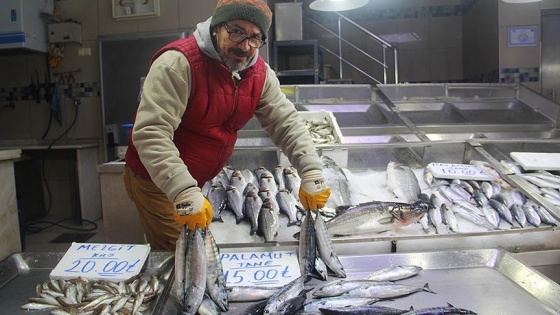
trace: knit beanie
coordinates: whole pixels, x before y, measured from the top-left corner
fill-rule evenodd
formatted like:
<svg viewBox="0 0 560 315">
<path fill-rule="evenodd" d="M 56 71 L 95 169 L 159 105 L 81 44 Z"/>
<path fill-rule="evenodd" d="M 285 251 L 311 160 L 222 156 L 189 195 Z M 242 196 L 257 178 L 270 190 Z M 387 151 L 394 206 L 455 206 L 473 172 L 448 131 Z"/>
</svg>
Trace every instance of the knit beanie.
<svg viewBox="0 0 560 315">
<path fill-rule="evenodd" d="M 258 26 L 263 34 L 263 38 L 265 38 L 272 21 L 272 12 L 264 0 L 219 0 L 212 17 L 211 27 L 224 23 L 231 20 L 246 20 Z"/>
</svg>

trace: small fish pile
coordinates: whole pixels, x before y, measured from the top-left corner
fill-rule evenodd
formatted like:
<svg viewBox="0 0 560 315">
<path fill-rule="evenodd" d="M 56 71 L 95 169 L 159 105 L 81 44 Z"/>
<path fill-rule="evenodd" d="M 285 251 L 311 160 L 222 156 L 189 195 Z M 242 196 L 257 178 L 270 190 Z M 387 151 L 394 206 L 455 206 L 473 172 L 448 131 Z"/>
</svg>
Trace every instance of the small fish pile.
<svg viewBox="0 0 560 315">
<path fill-rule="evenodd" d="M 148 302 L 157 297 L 159 290 L 159 280 L 153 275 L 148 279 L 143 279 L 140 274 L 125 281 L 115 282 L 100 280 L 89 280 L 81 277 L 67 280 L 49 280 L 36 286 L 37 297 L 29 298 L 28 302 L 20 307 L 24 310 L 36 310 L 49 311 L 54 315 L 83 314 L 140 314 L 148 310 Z"/>
<path fill-rule="evenodd" d="M 291 167 L 283 167 L 279 165 L 271 171 L 263 167 L 259 167 L 252 171 L 246 169 L 238 170 L 228 165 L 222 169 L 216 177 L 204 184 L 203 193 L 212 205 L 214 212 L 213 221 L 224 222 L 221 215 L 225 209 L 231 211 L 235 217 L 236 224 L 247 221 L 250 225 L 250 235 L 257 235 L 263 237 L 266 242 L 274 241 L 281 226 L 280 215 L 285 216 L 288 220 L 287 226 L 300 225 L 299 217 L 303 211 L 299 198 L 300 179 L 295 169 Z"/>
<path fill-rule="evenodd" d="M 187 314 L 217 314 L 227 311 L 229 307 L 228 292 L 226 288 L 226 283 L 221 262 L 219 258 L 219 249 L 209 229 L 196 229 L 191 231 L 184 225 L 176 244 L 175 261 L 175 276 L 174 287 L 177 298 L 182 311 Z"/>
<path fill-rule="evenodd" d="M 461 233 L 457 218 L 457 216 L 479 227 L 489 230 L 498 230 L 514 228 L 537 227 L 543 225 L 556 226 L 560 225 L 550 214 L 547 210 L 530 199 L 526 197 L 523 193 L 506 182 L 499 175 L 494 175 L 495 180 L 487 181 L 463 180 L 459 179 L 447 180 L 435 178 L 428 169 L 424 169 L 424 179 L 431 192 L 429 197 L 425 196 L 424 199 L 429 200 L 430 204 L 427 216 L 419 221 L 425 233 L 430 233 L 432 226 L 437 234 L 444 233 L 446 228 L 451 232 Z M 493 174 L 497 172 L 486 163 L 474 163 L 484 167 L 487 172 Z"/>
<path fill-rule="evenodd" d="M 310 134 L 312 138 L 314 143 L 319 144 L 337 143 L 337 139 L 334 133 L 334 127 L 329 121 L 326 117 L 322 119 L 304 119 L 304 123 Z"/>
</svg>

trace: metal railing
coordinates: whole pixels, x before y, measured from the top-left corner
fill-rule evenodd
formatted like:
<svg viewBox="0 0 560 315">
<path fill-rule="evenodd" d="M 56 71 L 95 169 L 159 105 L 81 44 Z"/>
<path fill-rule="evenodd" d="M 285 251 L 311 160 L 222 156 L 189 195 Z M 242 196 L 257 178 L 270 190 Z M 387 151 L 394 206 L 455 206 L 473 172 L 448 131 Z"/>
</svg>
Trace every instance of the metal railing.
<svg viewBox="0 0 560 315">
<path fill-rule="evenodd" d="M 338 27 L 337 34 L 320 23 L 308 17 L 308 20 L 334 36 L 338 39 L 338 53 L 335 52 L 320 44 L 321 49 L 333 55 L 338 59 L 339 69 L 339 78 L 343 79 L 343 63 L 354 69 L 375 82 L 381 84 L 381 83 L 388 84 L 388 70 L 392 67 L 388 64 L 387 57 L 387 51 L 392 51 L 393 57 L 394 82 L 391 83 L 398 83 L 398 58 L 397 49 L 388 42 L 364 28 L 352 20 L 337 12 L 332 12 L 337 15 L 338 21 L 337 25 Z M 342 31 L 342 19 L 382 46 L 382 56 L 381 60 L 373 56 L 345 39 L 341 37 Z M 374 76 L 363 70 L 342 56 L 342 44 L 343 42 L 357 51 L 367 58 L 373 61 L 378 65 L 382 67 L 383 73 L 383 82 L 375 78 Z"/>
</svg>

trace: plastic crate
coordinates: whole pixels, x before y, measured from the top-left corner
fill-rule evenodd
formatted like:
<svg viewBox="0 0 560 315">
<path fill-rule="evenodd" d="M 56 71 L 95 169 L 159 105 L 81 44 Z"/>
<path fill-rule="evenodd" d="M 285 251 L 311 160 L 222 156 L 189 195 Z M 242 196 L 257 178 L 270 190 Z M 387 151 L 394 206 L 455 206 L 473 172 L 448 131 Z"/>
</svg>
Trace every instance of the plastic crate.
<svg viewBox="0 0 560 315">
<path fill-rule="evenodd" d="M 314 120 L 321 121 L 325 119 L 333 128 L 333 134 L 335 139 L 334 143 L 343 143 L 343 137 L 339 126 L 333 113 L 329 111 L 319 110 L 321 111 L 299 111 L 300 117 L 304 120 Z M 329 144 L 317 144 L 317 151 L 320 156 L 324 155 L 329 157 L 342 168 L 346 168 L 348 160 L 348 149 L 337 148 L 329 147 Z M 291 164 L 281 150 L 277 150 L 278 164 L 284 167 L 290 166 Z"/>
</svg>

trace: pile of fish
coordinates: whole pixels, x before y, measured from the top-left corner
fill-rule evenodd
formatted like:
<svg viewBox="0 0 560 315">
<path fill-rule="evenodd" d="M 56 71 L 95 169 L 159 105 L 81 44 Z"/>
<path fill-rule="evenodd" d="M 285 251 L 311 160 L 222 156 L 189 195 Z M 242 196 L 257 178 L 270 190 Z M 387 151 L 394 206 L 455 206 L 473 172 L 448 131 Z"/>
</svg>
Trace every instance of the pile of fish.
<svg viewBox="0 0 560 315">
<path fill-rule="evenodd" d="M 175 275 L 174 288 L 180 307 L 184 314 L 216 314 L 227 311 L 229 307 L 228 293 L 226 287 L 226 283 L 221 262 L 219 256 L 219 249 L 210 231 L 208 228 L 191 230 L 184 226 L 176 243 L 175 262 Z"/>
<path fill-rule="evenodd" d="M 479 161 L 473 161 L 478 165 L 483 167 L 495 176 L 494 180 L 486 181 L 464 180 L 459 179 L 447 180 L 435 178 L 426 167 L 424 171 L 424 179 L 430 188 L 430 196 L 423 197 L 431 202 L 427 215 L 419 221 L 426 233 L 430 233 L 432 226 L 436 233 L 444 233 L 446 228 L 452 232 L 460 233 L 461 228 L 456 217 L 459 217 L 473 224 L 486 230 L 498 230 L 515 228 L 536 227 L 543 225 L 555 226 L 559 224 L 546 209 L 529 199 L 525 195 L 505 181 L 489 164 Z"/>
<path fill-rule="evenodd" d="M 515 174 L 520 176 L 527 181 L 527 184 L 533 192 L 541 196 L 550 203 L 556 207 L 559 212 L 560 210 L 560 176 L 547 171 L 526 172 L 517 164 L 511 161 L 503 160 L 499 162 L 511 170 Z"/>
<path fill-rule="evenodd" d="M 326 117 L 322 119 L 304 119 L 304 123 L 310 134 L 315 144 L 320 144 L 337 143 L 338 141 L 334 133 L 334 127 L 329 121 Z"/>
<path fill-rule="evenodd" d="M 157 297 L 159 290 L 159 281 L 155 275 L 146 280 L 139 275 L 125 281 L 115 282 L 100 280 L 89 280 L 81 277 L 67 280 L 49 280 L 36 286 L 37 297 L 29 298 L 28 302 L 20 307 L 24 310 L 36 310 L 49 311 L 54 315 L 83 314 L 141 314 L 148 310 L 148 302 Z"/>
<path fill-rule="evenodd" d="M 215 178 L 205 183 L 202 191 L 214 208 L 214 216 L 213 221 L 223 221 L 221 216 L 223 211 L 231 211 L 235 216 L 236 224 L 246 221 L 250 224 L 250 234 L 262 236 L 267 242 L 274 241 L 280 227 L 280 213 L 288 218 L 288 226 L 299 224 L 298 212 L 303 209 L 299 200 L 299 193 L 300 179 L 295 169 L 291 167 L 284 168 L 279 165 L 271 171 L 263 167 L 259 167 L 252 171 L 247 169 L 239 170 L 235 169 L 231 166 L 225 166 Z"/>
<path fill-rule="evenodd" d="M 412 277 L 420 273 L 423 268 L 415 265 L 397 265 L 384 268 L 371 273 L 363 279 L 351 280 L 338 280 L 330 282 L 314 291 L 312 294 L 314 298 L 303 305 L 303 312 L 309 314 L 325 314 L 329 315 L 352 314 L 476 314 L 475 312 L 465 309 L 456 308 L 450 305 L 443 307 L 438 307 L 414 310 L 414 308 L 403 310 L 379 305 L 375 303 L 385 300 L 393 301 L 398 298 L 421 292 L 436 293 L 430 289 L 427 283 L 422 287 L 398 283 L 396 281 Z"/>
</svg>

